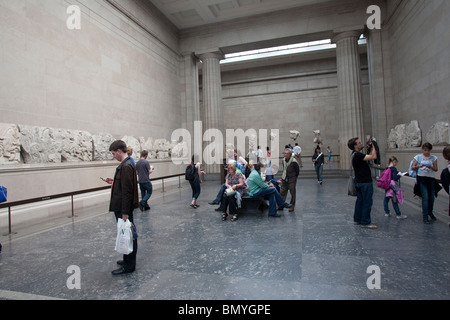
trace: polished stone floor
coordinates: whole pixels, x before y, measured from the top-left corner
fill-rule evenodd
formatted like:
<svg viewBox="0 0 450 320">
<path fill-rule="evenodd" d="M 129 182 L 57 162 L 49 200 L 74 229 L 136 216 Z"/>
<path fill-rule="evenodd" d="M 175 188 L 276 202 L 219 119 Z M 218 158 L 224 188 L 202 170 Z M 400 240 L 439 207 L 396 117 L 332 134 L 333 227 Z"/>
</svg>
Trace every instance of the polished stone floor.
<svg viewBox="0 0 450 320">
<path fill-rule="evenodd" d="M 25 236 L 19 234 L 12 238 L 1 236 L 3 250 L 0 256 L 0 299 L 22 299 L 45 298 L 77 299 L 224 300 L 373 299 L 450 299 L 450 228 L 443 220 L 427 225 L 422 224 L 419 207 L 407 202 L 401 208 L 409 218 L 400 222 L 394 217 L 385 217 L 382 206 L 383 193 L 375 191 L 372 218 L 378 229 L 368 230 L 352 225 L 354 198 L 346 196 L 346 179 L 329 179 L 321 186 L 311 179 L 299 179 L 297 186 L 297 206 L 294 214 L 285 210 L 280 218 L 269 218 L 266 212 L 241 215 L 240 220 L 222 222 L 220 214 L 209 203 L 217 193 L 220 184 L 211 181 L 203 184 L 198 209 L 189 208 L 191 190 L 187 184 L 168 193 L 155 195 L 150 201 L 151 210 L 143 213 L 136 210 L 136 224 L 140 235 L 136 272 L 121 276 L 113 276 L 110 271 L 117 268 L 116 262 L 121 256 L 114 251 L 115 235 L 115 223 L 112 214 L 106 213 L 107 205 L 92 209 L 92 217 L 86 216 L 69 223 Z M 80 273 L 68 271 L 69 266 L 77 266 Z M 380 289 L 369 288 L 368 284 L 380 284 Z M 81 288 L 70 289 L 77 282 Z"/>
</svg>

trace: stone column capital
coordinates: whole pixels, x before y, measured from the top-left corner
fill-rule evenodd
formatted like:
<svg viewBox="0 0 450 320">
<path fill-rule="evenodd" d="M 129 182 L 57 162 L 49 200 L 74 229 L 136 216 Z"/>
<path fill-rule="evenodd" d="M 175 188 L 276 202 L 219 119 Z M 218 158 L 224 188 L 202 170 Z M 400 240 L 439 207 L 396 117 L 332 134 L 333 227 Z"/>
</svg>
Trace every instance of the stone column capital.
<svg viewBox="0 0 450 320">
<path fill-rule="evenodd" d="M 346 30 L 344 31 L 337 31 L 333 32 L 333 35 L 331 39 L 332 43 L 336 43 L 336 44 L 340 41 L 345 39 L 354 38 L 357 40 L 359 39 L 363 31 L 364 30 Z"/>
<path fill-rule="evenodd" d="M 200 60 L 215 59 L 219 60 L 219 61 L 224 59 L 224 54 L 219 48 L 218 50 L 207 52 L 196 53 L 196 55 Z"/>
</svg>

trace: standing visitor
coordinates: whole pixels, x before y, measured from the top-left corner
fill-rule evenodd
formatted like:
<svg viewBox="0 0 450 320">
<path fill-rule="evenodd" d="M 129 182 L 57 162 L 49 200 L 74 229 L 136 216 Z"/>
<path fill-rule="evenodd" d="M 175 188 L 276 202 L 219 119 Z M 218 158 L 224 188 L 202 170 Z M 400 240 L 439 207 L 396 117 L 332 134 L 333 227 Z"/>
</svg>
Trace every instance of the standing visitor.
<svg viewBox="0 0 450 320">
<path fill-rule="evenodd" d="M 355 174 L 355 187 L 357 195 L 354 212 L 354 224 L 359 225 L 363 228 L 374 229 L 378 227 L 371 223 L 371 210 L 373 202 L 373 182 L 370 168 L 368 162 L 377 159 L 376 151 L 374 147 L 371 148 L 370 154 L 365 154 L 360 151 L 363 150 L 363 145 L 359 138 L 355 137 L 348 141 L 348 148 L 353 151 L 351 156 L 352 164 Z"/>
<path fill-rule="evenodd" d="M 422 154 L 419 154 L 414 157 L 414 161 L 412 167 L 413 170 L 417 170 L 417 182 L 419 186 L 420 191 L 422 200 L 422 208 L 423 224 L 430 224 L 431 222 L 437 220 L 433 213 L 435 196 L 435 182 L 434 172 L 438 172 L 437 157 L 430 154 L 433 147 L 429 142 L 422 144 Z"/>
<path fill-rule="evenodd" d="M 142 150 L 140 160 L 136 164 L 136 169 L 138 176 L 138 181 L 141 192 L 141 200 L 139 203 L 139 207 L 141 211 L 150 210 L 150 206 L 148 205 L 148 201 L 152 194 L 152 184 L 150 180 L 149 176 L 153 171 L 154 168 L 150 165 L 147 159 L 148 155 L 148 150 Z"/>
<path fill-rule="evenodd" d="M 320 147 L 315 148 L 315 152 L 312 158 L 312 162 L 314 163 L 314 167 L 316 172 L 317 178 L 319 184 L 322 184 L 323 180 L 323 173 L 324 157 L 323 153 L 321 151 Z"/>
<path fill-rule="evenodd" d="M 296 201 L 296 185 L 300 170 L 297 161 L 292 154 L 290 149 L 284 149 L 283 169 L 282 178 L 276 182 L 281 185 L 280 190 L 280 194 L 283 200 L 286 201 L 288 190 L 291 197 L 290 204 L 293 207 L 289 208 L 289 212 L 293 212 L 295 207 Z"/>
<path fill-rule="evenodd" d="M 293 149 L 293 154 L 297 162 L 300 167 L 303 167 L 301 158 L 301 154 L 302 150 L 298 143 L 295 143 L 295 145 Z"/>
<path fill-rule="evenodd" d="M 398 160 L 396 157 L 393 156 L 388 159 L 388 167 L 387 169 L 391 171 L 390 189 L 386 190 L 384 201 L 383 205 L 384 205 L 385 216 L 389 217 L 391 216 L 389 208 L 389 202 L 392 198 L 392 204 L 397 217 L 397 219 L 405 219 L 408 217 L 402 214 L 400 210 L 399 205 L 402 200 L 400 197 L 403 195 L 400 193 L 401 189 L 399 185 L 399 181 L 401 177 L 396 167 Z"/>
<path fill-rule="evenodd" d="M 120 140 L 117 140 L 111 144 L 110 149 L 114 159 L 120 162 L 120 164 L 116 169 L 114 179 L 108 178 L 104 180 L 112 185 L 109 211 L 114 212 L 117 222 L 120 217 L 125 221 L 129 219 L 131 223 L 134 223 L 133 214 L 134 209 L 138 207 L 139 202 L 138 197 L 138 188 L 136 168 L 133 162 L 127 153 L 127 148 L 126 143 Z M 137 239 L 133 239 L 133 251 L 127 255 L 123 254 L 123 260 L 117 261 L 117 264 L 121 266 L 119 269 L 112 271 L 112 275 L 119 275 L 135 271 L 136 264 L 137 244 Z"/>
<path fill-rule="evenodd" d="M 192 157 L 190 166 L 192 167 L 193 173 L 193 179 L 189 181 L 192 191 L 192 200 L 190 206 L 195 209 L 197 209 L 200 205 L 197 204 L 197 200 L 200 194 L 201 190 L 201 184 L 202 180 L 201 178 L 201 174 L 206 174 L 205 172 L 201 170 L 201 164 L 195 159 L 194 154 Z"/>
</svg>

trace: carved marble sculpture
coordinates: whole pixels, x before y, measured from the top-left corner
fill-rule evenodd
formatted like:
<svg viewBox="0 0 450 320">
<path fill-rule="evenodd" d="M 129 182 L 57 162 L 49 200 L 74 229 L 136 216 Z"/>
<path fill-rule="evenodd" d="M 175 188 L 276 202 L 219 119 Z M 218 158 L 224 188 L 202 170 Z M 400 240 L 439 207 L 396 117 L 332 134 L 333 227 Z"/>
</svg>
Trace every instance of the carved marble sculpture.
<svg viewBox="0 0 450 320">
<path fill-rule="evenodd" d="M 94 134 L 92 138 L 93 138 L 94 152 L 94 161 L 102 161 L 113 160 L 112 155 L 110 151 L 109 150 L 110 145 L 116 140 L 111 134 Z"/>
<path fill-rule="evenodd" d="M 420 147 L 422 142 L 422 134 L 419 125 L 418 121 L 414 120 L 409 125 L 403 124 L 398 124 L 395 128 L 391 129 L 390 133 L 388 137 L 388 142 L 389 148 L 394 149 L 398 148 L 401 149 L 407 148 Z"/>
<path fill-rule="evenodd" d="M 437 122 L 430 128 L 426 135 L 426 140 L 434 146 L 446 146 L 450 144 L 449 127 L 449 123 L 443 122 Z"/>
<path fill-rule="evenodd" d="M 290 133 L 290 139 L 293 139 L 295 141 L 299 138 L 300 134 L 300 132 L 295 130 L 291 130 Z"/>
<path fill-rule="evenodd" d="M 62 154 L 61 144 L 56 142 L 55 137 L 55 129 L 44 127 L 40 127 L 23 125 L 19 125 L 19 137 L 21 145 L 23 159 L 24 163 L 28 164 L 51 163 L 60 163 Z"/>
<path fill-rule="evenodd" d="M 16 164 L 20 163 L 20 150 L 19 131 L 17 125 L 9 124 L 0 124 L 0 164 Z"/>
<path fill-rule="evenodd" d="M 4 124 L 0 123 L 0 165 L 7 164 L 41 164 L 50 163 L 73 162 L 103 161 L 112 160 L 112 156 L 109 150 L 110 144 L 116 140 L 111 134 L 103 133 L 93 135 L 86 131 L 52 128 L 26 125 Z M 149 150 L 149 159 L 170 159 L 172 151 L 177 156 L 187 157 L 188 153 L 188 147 L 187 143 L 170 142 L 164 139 L 153 140 L 152 138 L 141 138 L 137 139 L 131 136 L 126 136 L 121 139 L 126 142 L 133 150 L 133 159 L 138 160 L 142 150 Z"/>
<path fill-rule="evenodd" d="M 313 143 L 318 145 L 321 144 L 322 144 L 322 139 L 320 134 L 321 134 L 320 130 L 315 130 L 313 131 L 315 135 L 315 137 Z"/>
</svg>

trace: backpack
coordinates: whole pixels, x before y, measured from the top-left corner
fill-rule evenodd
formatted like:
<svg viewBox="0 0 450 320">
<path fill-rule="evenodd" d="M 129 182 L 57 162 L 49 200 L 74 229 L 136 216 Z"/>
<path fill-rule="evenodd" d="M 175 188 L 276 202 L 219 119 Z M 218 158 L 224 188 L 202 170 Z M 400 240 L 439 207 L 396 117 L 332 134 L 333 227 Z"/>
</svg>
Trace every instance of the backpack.
<svg viewBox="0 0 450 320">
<path fill-rule="evenodd" d="M 188 165 L 185 172 L 185 179 L 191 181 L 195 179 L 195 166 L 193 165 Z"/>
<path fill-rule="evenodd" d="M 377 187 L 381 188 L 385 190 L 389 190 L 390 189 L 391 179 L 391 172 L 390 168 L 388 168 L 384 170 L 377 181 Z"/>
<path fill-rule="evenodd" d="M 417 171 L 418 171 L 417 169 L 415 170 L 412 169 L 413 164 L 415 160 L 414 158 L 410 163 L 410 165 L 408 171 L 408 175 L 413 178 L 416 178 L 417 176 Z M 418 155 L 418 164 L 420 164 L 421 160 L 421 155 Z"/>
</svg>

